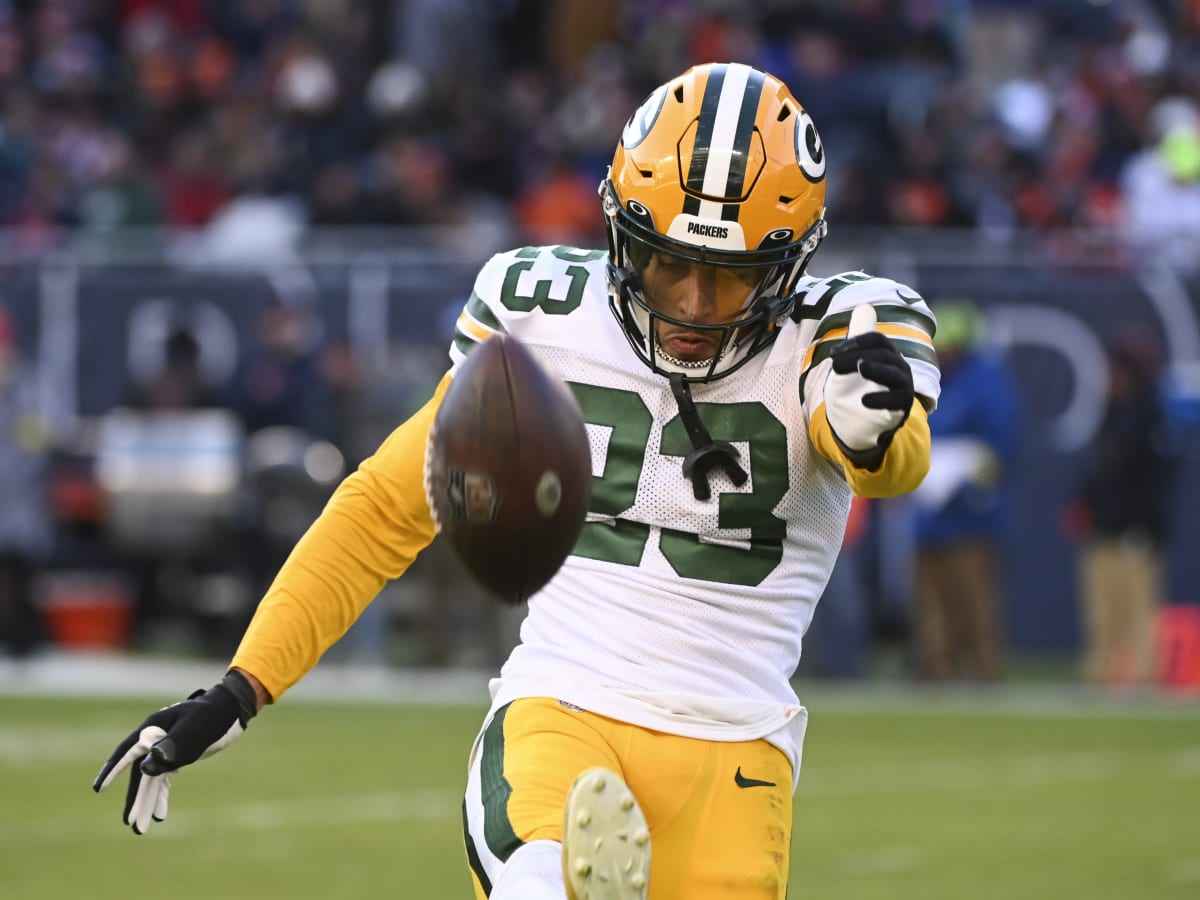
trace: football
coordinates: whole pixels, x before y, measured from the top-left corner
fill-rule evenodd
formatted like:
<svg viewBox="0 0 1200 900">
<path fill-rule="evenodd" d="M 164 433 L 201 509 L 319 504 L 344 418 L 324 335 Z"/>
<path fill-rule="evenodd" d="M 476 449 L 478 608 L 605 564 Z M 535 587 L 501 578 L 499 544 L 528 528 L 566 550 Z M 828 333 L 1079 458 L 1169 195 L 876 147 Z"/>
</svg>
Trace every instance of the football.
<svg viewBox="0 0 1200 900">
<path fill-rule="evenodd" d="M 478 345 L 457 370 L 435 417 L 426 454 L 425 489 L 438 529 L 464 567 L 491 593 L 508 604 L 521 604 L 550 580 L 572 549 L 583 527 L 591 495 L 592 468 L 589 443 L 580 408 L 562 379 L 544 367 L 522 343 L 509 335 L 497 335 Z"/>
</svg>

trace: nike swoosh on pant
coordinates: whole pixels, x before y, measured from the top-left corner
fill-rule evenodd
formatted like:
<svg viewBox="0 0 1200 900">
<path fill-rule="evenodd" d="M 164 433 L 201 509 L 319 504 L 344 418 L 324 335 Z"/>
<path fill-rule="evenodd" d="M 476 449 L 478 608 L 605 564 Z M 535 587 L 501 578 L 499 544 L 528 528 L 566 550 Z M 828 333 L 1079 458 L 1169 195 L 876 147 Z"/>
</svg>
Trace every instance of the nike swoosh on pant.
<svg viewBox="0 0 1200 900">
<path fill-rule="evenodd" d="M 776 783 L 768 781 L 749 778 L 742 775 L 740 765 L 735 774 L 735 783 L 742 788 L 746 788 L 760 786 L 776 786 Z"/>
</svg>

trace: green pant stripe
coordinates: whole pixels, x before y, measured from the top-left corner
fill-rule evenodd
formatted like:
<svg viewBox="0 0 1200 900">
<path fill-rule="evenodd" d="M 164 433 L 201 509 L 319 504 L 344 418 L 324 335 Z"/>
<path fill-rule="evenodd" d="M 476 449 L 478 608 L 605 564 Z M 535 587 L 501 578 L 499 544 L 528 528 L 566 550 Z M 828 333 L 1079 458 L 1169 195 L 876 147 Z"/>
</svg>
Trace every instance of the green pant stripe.
<svg viewBox="0 0 1200 900">
<path fill-rule="evenodd" d="M 462 806 L 465 847 L 469 865 L 471 869 L 477 877 L 486 897 L 491 895 L 492 885 L 485 872 L 469 829 L 468 822 L 466 801 Z"/>
<path fill-rule="evenodd" d="M 500 861 L 506 861 L 521 844 L 508 818 L 507 805 L 513 789 L 504 776 L 504 739 L 503 726 L 509 706 L 505 706 L 498 711 L 486 729 L 482 744 L 480 767 L 482 802 L 484 809 L 484 838 L 489 849 Z"/>
</svg>

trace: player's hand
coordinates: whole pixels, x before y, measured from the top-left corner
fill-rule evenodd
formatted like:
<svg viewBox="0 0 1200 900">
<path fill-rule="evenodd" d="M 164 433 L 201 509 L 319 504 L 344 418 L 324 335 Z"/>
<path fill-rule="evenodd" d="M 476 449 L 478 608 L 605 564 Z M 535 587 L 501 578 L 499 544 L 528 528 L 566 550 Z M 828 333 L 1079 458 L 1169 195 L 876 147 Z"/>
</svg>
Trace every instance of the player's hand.
<svg viewBox="0 0 1200 900">
<path fill-rule="evenodd" d="M 856 465 L 865 463 L 867 468 L 877 467 L 895 432 L 905 423 L 914 399 L 913 377 L 908 363 L 885 335 L 875 330 L 876 314 L 873 306 L 864 303 L 853 310 L 846 339 L 831 353 L 832 369 L 824 388 L 826 416 L 837 440 Z"/>
<path fill-rule="evenodd" d="M 120 743 L 94 779 L 93 790 L 103 791 L 128 767 L 130 774 L 122 820 L 138 834 L 145 834 L 152 821 L 164 821 L 168 810 L 168 796 L 173 774 L 179 768 L 210 756 L 224 748 L 244 731 L 256 710 L 254 690 L 242 674 L 232 669 L 223 680 L 209 689 L 195 692 L 186 700 L 156 711 Z"/>
</svg>

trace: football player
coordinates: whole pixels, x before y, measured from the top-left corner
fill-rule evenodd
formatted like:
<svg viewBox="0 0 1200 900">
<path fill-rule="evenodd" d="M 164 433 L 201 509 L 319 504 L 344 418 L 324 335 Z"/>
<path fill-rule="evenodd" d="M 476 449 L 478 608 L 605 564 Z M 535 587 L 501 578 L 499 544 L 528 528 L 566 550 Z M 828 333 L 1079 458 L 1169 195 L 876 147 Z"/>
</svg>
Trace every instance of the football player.
<svg viewBox="0 0 1200 900">
<path fill-rule="evenodd" d="M 852 496 L 887 497 L 913 490 L 929 466 L 928 416 L 940 392 L 931 311 L 911 287 L 858 272 L 816 278 L 805 270 L 826 233 L 824 148 L 810 115 L 777 78 L 746 65 L 699 65 L 656 89 L 629 118 L 599 191 L 609 248 L 530 247 L 495 256 L 483 267 L 456 326 L 449 373 L 428 405 L 406 422 L 345 482 L 292 555 L 261 603 L 222 683 L 151 716 L 120 745 L 95 780 L 99 790 L 130 770 L 124 820 L 139 834 L 164 817 L 172 772 L 229 744 L 263 704 L 276 701 L 311 668 L 388 580 L 399 576 L 435 535 L 421 476 L 429 427 L 455 366 L 494 334 L 516 335 L 571 386 L 588 423 L 595 475 L 588 521 L 571 555 L 548 585 L 530 600 L 519 643 L 490 686 L 492 704 L 469 756 L 464 813 L 466 851 L 477 897 L 501 900 L 552 898 L 783 898 L 787 886 L 792 805 L 807 715 L 791 684 L 803 637 L 840 547 Z"/>
</svg>

